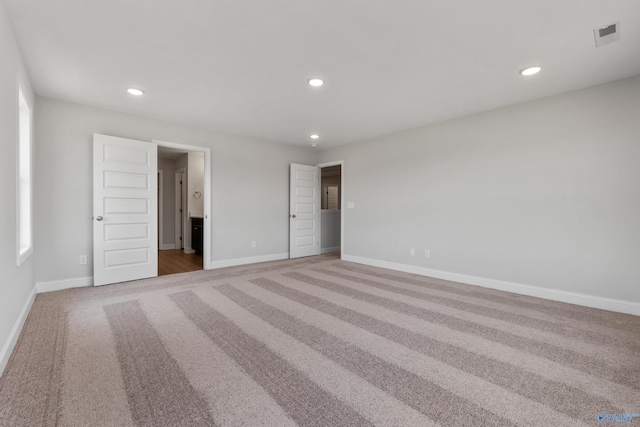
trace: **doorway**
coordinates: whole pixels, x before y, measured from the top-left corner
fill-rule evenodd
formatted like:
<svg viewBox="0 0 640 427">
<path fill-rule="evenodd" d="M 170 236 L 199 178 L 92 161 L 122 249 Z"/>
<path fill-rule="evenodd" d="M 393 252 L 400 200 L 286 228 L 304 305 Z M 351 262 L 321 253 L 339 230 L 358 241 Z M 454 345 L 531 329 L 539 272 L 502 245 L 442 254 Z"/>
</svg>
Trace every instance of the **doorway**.
<svg viewBox="0 0 640 427">
<path fill-rule="evenodd" d="M 93 225 L 94 285 L 98 286 L 158 276 L 158 257 L 160 249 L 175 250 L 175 236 L 169 236 L 173 230 L 173 209 L 167 209 L 167 203 L 173 202 L 174 197 L 168 197 L 166 193 L 175 187 L 166 183 L 175 173 L 166 173 L 176 166 L 159 165 L 158 151 L 168 150 L 174 154 L 188 154 L 188 160 L 197 159 L 197 167 L 187 168 L 199 170 L 200 178 L 191 181 L 196 190 L 187 186 L 186 197 L 192 194 L 198 203 L 187 203 L 189 215 L 182 227 L 182 253 L 187 249 L 201 257 L 197 269 L 211 269 L 211 221 L 210 217 L 211 195 L 211 157 L 209 148 L 159 141 L 149 142 L 98 134 L 93 134 Z M 191 248 L 191 236 L 190 227 L 196 217 L 200 234 L 197 249 Z M 190 177 L 186 174 L 187 185 Z"/>
<path fill-rule="evenodd" d="M 163 205 L 158 207 L 163 217 L 161 232 L 163 239 L 158 255 L 158 276 L 207 269 L 210 241 L 207 234 L 210 233 L 209 209 L 208 205 L 210 188 L 207 178 L 211 175 L 206 163 L 209 158 L 208 149 L 195 150 L 190 146 L 180 145 L 155 141 L 158 145 L 158 165 L 163 171 Z"/>
<path fill-rule="evenodd" d="M 319 165 L 320 170 L 321 188 L 321 254 L 341 252 L 342 240 L 342 162 L 337 162 Z"/>
</svg>

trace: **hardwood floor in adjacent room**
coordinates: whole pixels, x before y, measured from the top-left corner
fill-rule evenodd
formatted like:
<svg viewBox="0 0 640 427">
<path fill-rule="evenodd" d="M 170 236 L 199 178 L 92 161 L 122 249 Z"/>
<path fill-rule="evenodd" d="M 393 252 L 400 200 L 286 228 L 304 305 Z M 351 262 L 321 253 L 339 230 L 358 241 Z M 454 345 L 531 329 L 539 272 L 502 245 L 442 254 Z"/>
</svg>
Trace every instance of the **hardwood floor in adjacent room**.
<svg viewBox="0 0 640 427">
<path fill-rule="evenodd" d="M 201 270 L 203 269 L 203 259 L 201 255 L 193 254 L 185 254 L 182 250 L 178 249 L 176 250 L 163 250 L 158 252 L 158 275 L 160 276 L 187 272 Z"/>
</svg>

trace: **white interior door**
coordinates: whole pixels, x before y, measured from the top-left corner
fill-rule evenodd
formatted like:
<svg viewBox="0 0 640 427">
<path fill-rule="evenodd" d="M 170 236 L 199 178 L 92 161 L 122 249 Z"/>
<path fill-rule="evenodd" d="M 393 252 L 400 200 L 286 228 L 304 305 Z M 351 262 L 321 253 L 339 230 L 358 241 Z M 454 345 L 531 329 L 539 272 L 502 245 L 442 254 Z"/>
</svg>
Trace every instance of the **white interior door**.
<svg viewBox="0 0 640 427">
<path fill-rule="evenodd" d="M 102 285 L 157 276 L 157 145 L 153 143 L 94 134 L 93 161 L 93 204 L 94 268 L 94 285 Z"/>
<path fill-rule="evenodd" d="M 320 201 L 320 176 L 319 167 L 296 164 L 291 164 L 290 173 L 290 258 L 295 258 L 321 254 L 320 242 Z"/>
</svg>

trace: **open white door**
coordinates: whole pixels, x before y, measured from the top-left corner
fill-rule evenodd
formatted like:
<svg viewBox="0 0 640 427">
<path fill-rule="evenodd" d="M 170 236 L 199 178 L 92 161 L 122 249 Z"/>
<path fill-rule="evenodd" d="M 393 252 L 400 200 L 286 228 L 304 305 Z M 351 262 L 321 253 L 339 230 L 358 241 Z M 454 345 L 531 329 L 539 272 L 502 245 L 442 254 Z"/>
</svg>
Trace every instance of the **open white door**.
<svg viewBox="0 0 640 427">
<path fill-rule="evenodd" d="M 152 143 L 102 135 L 94 134 L 93 161 L 93 189 L 94 285 L 102 285 L 157 276 L 157 145 Z"/>
<path fill-rule="evenodd" d="M 320 176 L 318 167 L 296 164 L 291 164 L 290 171 L 290 258 L 295 258 L 321 254 L 320 239 Z"/>
</svg>

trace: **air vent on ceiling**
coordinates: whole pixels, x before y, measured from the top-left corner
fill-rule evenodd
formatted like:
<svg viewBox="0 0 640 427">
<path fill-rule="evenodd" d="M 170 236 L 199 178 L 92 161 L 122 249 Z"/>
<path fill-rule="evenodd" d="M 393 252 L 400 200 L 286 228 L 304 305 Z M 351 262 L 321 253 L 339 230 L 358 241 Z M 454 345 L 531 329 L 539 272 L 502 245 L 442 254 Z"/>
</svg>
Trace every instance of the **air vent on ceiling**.
<svg viewBox="0 0 640 427">
<path fill-rule="evenodd" d="M 612 43 L 620 40 L 620 21 L 600 28 L 594 29 L 594 32 L 596 47 L 600 47 L 604 45 Z"/>
</svg>

